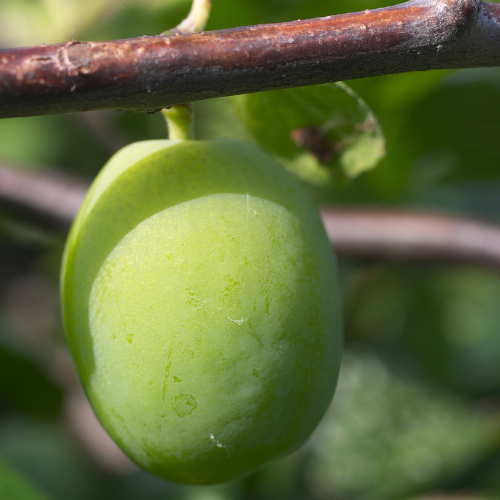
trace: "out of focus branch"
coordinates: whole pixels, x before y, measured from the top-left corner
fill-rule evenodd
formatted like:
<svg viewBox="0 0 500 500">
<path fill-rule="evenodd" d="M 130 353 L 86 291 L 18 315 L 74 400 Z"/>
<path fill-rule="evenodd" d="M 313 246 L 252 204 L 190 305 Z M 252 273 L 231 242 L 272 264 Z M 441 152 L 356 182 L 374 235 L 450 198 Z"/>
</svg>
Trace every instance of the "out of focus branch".
<svg viewBox="0 0 500 500">
<path fill-rule="evenodd" d="M 374 210 L 367 209 L 345 210 L 322 208 L 320 212 L 329 238 L 338 255 L 342 257 L 399 261 L 457 261 L 487 265 L 500 269 L 500 227 L 459 217 L 430 213 L 419 213 L 414 211 Z M 67 229 L 75 216 L 88 188 L 88 183 L 56 173 L 39 173 L 0 166 L 0 203 L 18 213 Z"/>
<path fill-rule="evenodd" d="M 453 261 L 475 263 L 500 268 L 500 227 L 461 217 L 431 213 L 423 213 L 412 211 L 376 210 L 337 210 L 322 208 L 321 215 L 328 235 L 339 256 L 368 259 L 377 259 L 397 261 Z"/>
<path fill-rule="evenodd" d="M 411 0 L 397 6 L 329 17 L 192 34 L 181 34 L 102 42 L 84 42 L 72 41 L 62 44 L 0 51 L 0 117 L 10 117 L 105 109 L 154 111 L 169 106 L 203 99 L 401 72 L 500 65 L 500 5 L 479 0 Z"/>
<path fill-rule="evenodd" d="M 33 218 L 37 221 L 42 221 L 55 226 L 69 229 L 71 222 L 75 216 L 88 188 L 88 184 L 57 172 L 37 172 L 18 169 L 0 165 L 0 203 L 4 206 L 21 215 Z"/>
</svg>

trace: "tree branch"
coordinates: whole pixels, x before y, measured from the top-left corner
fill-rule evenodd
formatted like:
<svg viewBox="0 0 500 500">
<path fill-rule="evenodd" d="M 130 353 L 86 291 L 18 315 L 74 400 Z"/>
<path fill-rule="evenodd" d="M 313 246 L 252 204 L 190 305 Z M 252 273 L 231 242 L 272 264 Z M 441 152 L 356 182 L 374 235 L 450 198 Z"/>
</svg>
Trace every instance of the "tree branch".
<svg viewBox="0 0 500 500">
<path fill-rule="evenodd" d="M 500 269 L 500 227 L 461 217 L 440 214 L 411 211 L 367 210 L 335 210 L 322 208 L 321 215 L 329 238 L 338 255 L 342 257 L 408 262 L 421 261 L 459 262 L 485 265 Z"/>
<path fill-rule="evenodd" d="M 401 261 L 457 261 L 485 265 L 500 269 L 500 227 L 463 218 L 438 214 L 407 211 L 370 210 L 366 209 L 342 210 L 323 207 L 320 212 L 329 238 L 339 257 Z M 54 172 L 48 173 L 30 172 L 0 165 L 0 202 L 16 212 L 67 230 L 76 214 L 88 188 L 86 182 Z"/>
<path fill-rule="evenodd" d="M 193 34 L 139 38 L 106 42 L 69 42 L 57 45 L 4 50 L 0 52 L 0 117 L 10 117 L 105 109 L 153 111 L 172 105 L 203 99 L 379 75 L 444 68 L 458 68 L 500 65 L 500 5 L 474 0 L 411 0 L 398 6 L 336 16 L 278 24 L 263 25 Z"/>
<path fill-rule="evenodd" d="M 24 216 L 67 230 L 76 214 L 88 189 L 88 184 L 57 172 L 44 173 L 22 170 L 15 168 L 0 165 L 0 202 L 9 209 Z"/>
</svg>

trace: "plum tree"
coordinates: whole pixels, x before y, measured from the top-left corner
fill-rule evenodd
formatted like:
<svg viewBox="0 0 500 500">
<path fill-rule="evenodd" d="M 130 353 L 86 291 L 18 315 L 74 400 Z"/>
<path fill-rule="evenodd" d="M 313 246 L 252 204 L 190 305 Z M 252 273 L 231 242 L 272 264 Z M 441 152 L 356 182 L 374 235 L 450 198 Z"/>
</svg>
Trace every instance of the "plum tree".
<svg viewBox="0 0 500 500">
<path fill-rule="evenodd" d="M 208 484 L 233 480 L 246 475 L 268 461 L 292 451 L 304 442 L 319 422 L 331 400 L 336 384 L 342 351 L 341 322 L 335 260 L 315 206 L 287 171 L 258 148 L 235 140 L 223 139 L 210 141 L 172 140 L 139 142 L 123 149 L 110 160 L 91 188 L 70 233 L 64 257 L 61 284 L 65 329 L 82 384 L 101 423 L 125 452 L 140 466 L 162 477 L 183 483 Z"/>
</svg>

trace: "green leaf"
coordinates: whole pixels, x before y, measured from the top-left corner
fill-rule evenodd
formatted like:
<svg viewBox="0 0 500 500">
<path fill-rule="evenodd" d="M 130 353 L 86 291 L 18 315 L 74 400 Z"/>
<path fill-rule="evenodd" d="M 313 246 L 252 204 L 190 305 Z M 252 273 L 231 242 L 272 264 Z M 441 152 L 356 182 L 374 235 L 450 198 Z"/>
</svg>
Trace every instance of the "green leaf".
<svg viewBox="0 0 500 500">
<path fill-rule="evenodd" d="M 312 452 L 312 459 L 309 465 L 309 480 L 323 498 L 355 498 L 359 500 L 401 500 L 461 476 L 489 453 L 495 430 L 489 426 L 485 417 L 477 413 L 450 393 L 428 387 L 421 381 L 400 377 L 395 363 L 382 360 L 368 351 L 346 351 L 344 357 L 339 383 L 333 404 L 308 445 Z"/>
<path fill-rule="evenodd" d="M 150 496 L 112 495 L 113 489 L 108 490 L 108 494 L 100 495 L 99 490 L 103 487 L 101 482 L 103 478 L 108 484 L 112 479 L 110 475 L 103 477 L 82 451 L 78 443 L 71 435 L 67 426 L 60 421 L 42 421 L 21 416 L 11 417 L 3 417 L 0 427 L 0 456 L 4 462 L 30 480 L 49 496 L 55 500 L 128 500 L 132 499 L 150 500 Z M 11 500 L 12 497 L 0 495 L 0 500 Z"/>
<path fill-rule="evenodd" d="M 391 142 L 387 159 L 388 169 L 406 173 L 407 186 L 415 193 L 427 193 L 433 185 L 455 182 L 472 182 L 498 180 L 500 176 L 498 165 L 498 138 L 499 129 L 497 108 L 491 104 L 499 102 L 500 90 L 498 83 L 494 84 L 482 79 L 472 83 L 462 81 L 466 75 L 471 74 L 462 70 L 447 78 L 431 92 L 414 102 L 410 108 L 405 111 L 405 121 Z M 496 72 L 497 81 L 500 81 L 500 72 Z"/>
<path fill-rule="evenodd" d="M 349 87 L 342 83 L 327 84 L 237 96 L 232 98 L 238 114 L 260 145 L 276 156 L 295 174 L 303 180 L 315 186 L 324 187 L 328 185 L 334 180 L 353 179 L 363 172 L 374 168 L 385 153 L 385 140 L 382 130 L 370 108 Z"/>
<path fill-rule="evenodd" d="M 63 396 L 61 389 L 52 383 L 34 362 L 18 353 L 15 348 L 6 341 L 6 329 L 0 316 L 0 400 L 9 408 L 36 418 L 53 418 L 58 415 L 61 409 Z M 0 499 L 4 498 L 0 494 Z"/>
<path fill-rule="evenodd" d="M 12 500 L 48 500 L 48 497 L 36 489 L 30 482 L 15 471 L 0 461 L 0 498 Z"/>
</svg>

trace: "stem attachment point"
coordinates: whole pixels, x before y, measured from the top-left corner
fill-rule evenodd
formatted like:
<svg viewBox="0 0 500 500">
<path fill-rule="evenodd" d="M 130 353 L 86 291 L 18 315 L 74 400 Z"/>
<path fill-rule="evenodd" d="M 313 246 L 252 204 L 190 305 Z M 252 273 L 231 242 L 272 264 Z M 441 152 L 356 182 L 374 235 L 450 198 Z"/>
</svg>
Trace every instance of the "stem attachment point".
<svg viewBox="0 0 500 500">
<path fill-rule="evenodd" d="M 182 105 L 173 106 L 167 109 L 163 109 L 162 112 L 166 120 L 169 134 L 169 139 L 174 140 L 194 140 L 194 119 L 193 106 L 190 102 Z"/>
</svg>

